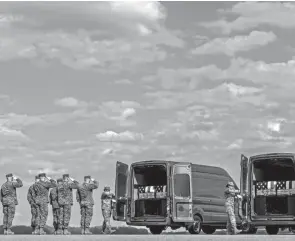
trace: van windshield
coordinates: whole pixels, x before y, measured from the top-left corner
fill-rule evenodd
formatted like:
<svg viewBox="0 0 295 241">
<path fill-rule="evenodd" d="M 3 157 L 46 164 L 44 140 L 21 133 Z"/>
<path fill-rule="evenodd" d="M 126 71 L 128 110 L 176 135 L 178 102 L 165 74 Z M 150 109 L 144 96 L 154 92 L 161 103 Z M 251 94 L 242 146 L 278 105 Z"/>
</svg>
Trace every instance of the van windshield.
<svg viewBox="0 0 295 241">
<path fill-rule="evenodd" d="M 182 197 L 190 197 L 190 176 L 187 174 L 175 174 L 174 177 L 174 192 L 175 196 Z"/>
</svg>

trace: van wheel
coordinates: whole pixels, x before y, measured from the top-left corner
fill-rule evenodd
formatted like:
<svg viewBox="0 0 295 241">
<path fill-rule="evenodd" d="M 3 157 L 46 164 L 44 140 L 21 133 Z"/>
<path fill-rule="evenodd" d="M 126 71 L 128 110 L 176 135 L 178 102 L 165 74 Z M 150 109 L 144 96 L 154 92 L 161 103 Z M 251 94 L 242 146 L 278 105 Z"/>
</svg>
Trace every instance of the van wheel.
<svg viewBox="0 0 295 241">
<path fill-rule="evenodd" d="M 194 216 L 194 223 L 190 226 L 188 230 L 190 234 L 198 234 L 201 232 L 201 228 L 202 224 L 201 226 L 202 221 L 200 217 L 198 216 Z"/>
<path fill-rule="evenodd" d="M 203 225 L 202 230 L 205 234 L 213 234 L 216 230 L 217 229 L 211 226 L 204 226 Z"/>
<path fill-rule="evenodd" d="M 163 229 L 163 227 L 159 226 L 153 226 L 149 228 L 150 232 L 153 234 L 157 235 L 158 233 L 158 235 L 162 233 Z"/>
<path fill-rule="evenodd" d="M 279 230 L 279 228 L 277 227 L 270 226 L 266 226 L 266 229 L 265 227 L 267 234 L 271 235 L 275 235 L 278 234 Z"/>
</svg>

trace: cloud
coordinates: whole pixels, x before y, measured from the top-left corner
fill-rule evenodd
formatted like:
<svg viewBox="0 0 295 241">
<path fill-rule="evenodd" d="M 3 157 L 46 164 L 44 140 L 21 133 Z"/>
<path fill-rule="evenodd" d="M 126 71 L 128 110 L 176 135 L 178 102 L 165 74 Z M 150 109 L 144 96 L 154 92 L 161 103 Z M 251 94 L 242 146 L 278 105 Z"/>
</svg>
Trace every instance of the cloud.
<svg viewBox="0 0 295 241">
<path fill-rule="evenodd" d="M 83 101 L 80 101 L 72 97 L 66 97 L 64 98 L 55 100 L 55 104 L 63 107 L 83 107 L 87 106 L 87 103 Z"/>
<path fill-rule="evenodd" d="M 143 135 L 140 133 L 135 133 L 128 131 L 117 133 L 113 131 L 105 131 L 107 132 L 97 134 L 96 136 L 98 140 L 108 142 L 113 142 L 136 141 L 141 140 L 143 139 Z"/>
<path fill-rule="evenodd" d="M 227 148 L 229 150 L 241 149 L 242 143 L 243 145 L 243 140 L 241 139 L 239 139 L 230 144 Z"/>
<path fill-rule="evenodd" d="M 103 116 L 107 119 L 117 122 L 118 125 L 123 126 L 131 126 L 136 124 L 135 120 L 130 119 L 130 117 L 134 116 L 136 113 L 136 109 L 142 108 L 141 107 L 141 106 L 138 102 L 132 101 L 123 101 L 119 102 L 113 101 L 109 101 L 107 102 L 103 102 L 100 106 L 100 110 Z"/>
<path fill-rule="evenodd" d="M 261 25 L 266 25 L 279 27 L 285 29 L 291 29 L 295 28 L 295 6 L 293 3 L 265 2 L 240 2 L 233 5 L 232 9 L 219 9 L 220 14 L 231 17 L 234 15 L 238 15 L 238 17 L 231 21 L 228 20 L 224 17 L 220 20 L 209 22 L 204 22 L 200 23 L 200 25 L 211 29 L 220 31 L 225 34 L 229 34 L 235 31 L 244 31 L 249 29 L 253 29 Z"/>
<path fill-rule="evenodd" d="M 166 45 L 173 47 L 180 48 L 184 47 L 184 41 L 177 36 L 171 31 L 167 30 L 162 22 L 166 19 L 166 14 L 163 6 L 157 2 L 131 2 L 126 3 L 102 2 L 98 3 L 90 2 L 83 4 L 77 2 L 73 4 L 52 2 L 50 3 L 1 3 L 1 9 L 13 16 L 22 16 L 22 21 L 9 21 L 9 27 L 1 29 L 1 38 L 0 61 L 10 61 L 16 59 L 25 59 L 37 64 L 43 63 L 47 65 L 58 62 L 67 67 L 79 70 L 91 70 L 103 73 L 116 73 L 122 70 L 133 70 L 136 65 L 164 60 L 168 52 L 161 46 Z M 42 12 L 42 18 L 40 18 L 40 12 Z M 67 19 L 63 18 L 67 14 Z"/>
<path fill-rule="evenodd" d="M 126 119 L 134 115 L 135 115 L 136 111 L 134 108 L 126 108 L 122 113 L 122 115 L 121 115 L 123 119 Z"/>
<path fill-rule="evenodd" d="M 118 84 L 126 85 L 130 85 L 133 83 L 128 79 L 119 79 L 121 80 L 116 80 L 115 83 Z"/>
<path fill-rule="evenodd" d="M 110 155 L 114 153 L 114 150 L 110 148 L 108 148 L 102 151 L 102 155 Z"/>
<path fill-rule="evenodd" d="M 32 175 L 38 175 L 40 173 L 46 173 L 48 175 L 60 175 L 65 173 L 68 172 L 68 169 L 54 169 L 47 167 L 49 168 L 42 168 L 38 169 L 28 170 L 28 173 Z"/>
<path fill-rule="evenodd" d="M 268 44 L 276 40 L 276 35 L 272 32 L 253 31 L 247 36 L 237 36 L 230 38 L 217 38 L 210 41 L 198 47 L 191 52 L 194 54 L 199 54 L 197 55 L 206 54 L 219 54 L 221 53 L 230 56 L 234 56 L 238 52 L 243 52 L 263 46 Z"/>
<path fill-rule="evenodd" d="M 0 119 L 0 135 L 5 136 L 3 137 L 16 138 L 20 138 L 28 140 L 29 139 L 23 132 L 19 130 L 15 130 L 8 127 L 6 125 L 7 122 L 5 121 L 1 121 Z"/>
<path fill-rule="evenodd" d="M 280 132 L 281 124 L 282 123 L 276 122 L 270 122 L 272 121 L 268 122 L 267 127 L 268 129 L 274 132 Z"/>
</svg>

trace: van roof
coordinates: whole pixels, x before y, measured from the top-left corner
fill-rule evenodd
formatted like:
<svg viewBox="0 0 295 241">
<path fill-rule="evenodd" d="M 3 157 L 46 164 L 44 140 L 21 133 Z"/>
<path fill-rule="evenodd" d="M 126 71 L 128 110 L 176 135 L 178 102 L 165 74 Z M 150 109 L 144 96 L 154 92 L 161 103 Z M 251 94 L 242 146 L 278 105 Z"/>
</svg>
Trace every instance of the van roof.
<svg viewBox="0 0 295 241">
<path fill-rule="evenodd" d="M 261 158 L 266 157 L 264 158 L 275 157 L 294 157 L 295 155 L 294 153 L 290 153 L 286 152 L 287 153 L 267 153 L 255 155 L 254 155 L 249 158 Z"/>
<path fill-rule="evenodd" d="M 205 165 L 199 164 L 195 164 L 188 161 L 188 162 L 192 164 L 193 168 L 196 171 L 206 173 L 210 173 L 218 175 L 229 176 L 229 174 L 223 168 L 214 166 Z M 147 161 L 142 161 L 134 162 L 133 164 L 137 165 L 140 164 L 146 164 L 161 163 L 165 163 L 165 164 L 169 163 L 173 164 L 182 163 L 182 162 L 169 161 L 165 160 L 145 160 Z"/>
</svg>

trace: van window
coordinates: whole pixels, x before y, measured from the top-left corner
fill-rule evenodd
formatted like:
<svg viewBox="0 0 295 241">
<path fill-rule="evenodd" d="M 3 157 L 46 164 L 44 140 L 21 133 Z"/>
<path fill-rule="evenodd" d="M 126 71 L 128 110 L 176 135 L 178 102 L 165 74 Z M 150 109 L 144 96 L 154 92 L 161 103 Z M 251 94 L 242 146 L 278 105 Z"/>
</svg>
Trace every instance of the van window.
<svg viewBox="0 0 295 241">
<path fill-rule="evenodd" d="M 190 176 L 187 174 L 175 174 L 174 177 L 174 192 L 175 196 L 184 197 L 190 197 Z"/>
<path fill-rule="evenodd" d="M 194 195 L 201 197 L 213 197 L 224 198 L 224 193 L 226 185 L 228 181 L 224 179 L 210 178 L 193 178 L 194 182 L 193 184 L 195 188 L 194 189 Z"/>
<path fill-rule="evenodd" d="M 126 193 L 126 189 L 127 179 L 126 175 L 119 173 L 117 177 L 118 179 L 117 184 L 118 182 L 117 193 L 118 197 L 124 197 Z"/>
</svg>

